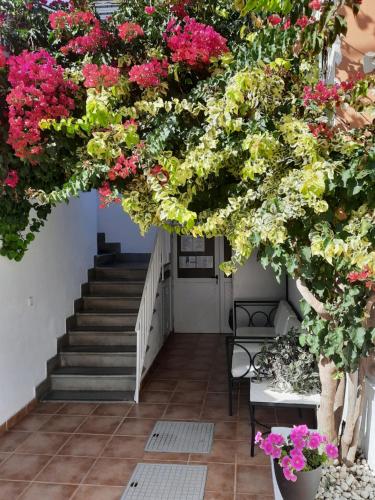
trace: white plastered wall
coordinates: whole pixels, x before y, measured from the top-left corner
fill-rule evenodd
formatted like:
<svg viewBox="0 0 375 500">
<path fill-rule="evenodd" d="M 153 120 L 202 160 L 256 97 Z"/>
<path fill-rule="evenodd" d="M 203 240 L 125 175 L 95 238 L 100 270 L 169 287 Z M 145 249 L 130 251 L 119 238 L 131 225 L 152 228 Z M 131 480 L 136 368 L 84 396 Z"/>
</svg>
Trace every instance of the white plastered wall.
<svg viewBox="0 0 375 500">
<path fill-rule="evenodd" d="M 138 225 L 134 224 L 129 217 L 123 210 L 120 204 L 111 204 L 108 208 L 98 209 L 98 232 L 105 233 L 107 242 L 120 242 L 123 253 L 151 253 L 153 249 L 156 234 L 156 230 L 152 229 L 144 236 L 141 235 Z"/>
<path fill-rule="evenodd" d="M 46 361 L 57 353 L 57 339 L 65 333 L 65 322 L 67 317 L 73 314 L 74 300 L 80 297 L 80 285 L 87 280 L 87 269 L 93 266 L 93 258 L 96 252 L 97 218 L 97 192 L 83 194 L 79 199 L 74 199 L 67 205 L 61 205 L 54 209 L 45 226 L 37 236 L 22 261 L 17 263 L 0 256 L 0 425 L 35 397 L 35 388 L 46 376 Z"/>
</svg>

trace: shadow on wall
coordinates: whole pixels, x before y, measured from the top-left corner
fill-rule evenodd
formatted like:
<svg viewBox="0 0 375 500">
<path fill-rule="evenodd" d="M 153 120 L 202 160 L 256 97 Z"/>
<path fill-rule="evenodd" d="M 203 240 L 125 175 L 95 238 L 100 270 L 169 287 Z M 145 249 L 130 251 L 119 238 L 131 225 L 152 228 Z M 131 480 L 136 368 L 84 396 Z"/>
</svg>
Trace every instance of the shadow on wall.
<svg viewBox="0 0 375 500">
<path fill-rule="evenodd" d="M 129 217 L 123 210 L 120 204 L 112 204 L 108 207 L 103 209 L 99 208 L 98 202 L 98 232 L 102 232 L 106 234 L 106 240 L 109 242 L 121 242 L 122 253 L 151 253 L 153 249 L 156 233 L 156 229 L 152 229 L 144 236 L 141 235 L 138 225 L 134 224 Z"/>
</svg>

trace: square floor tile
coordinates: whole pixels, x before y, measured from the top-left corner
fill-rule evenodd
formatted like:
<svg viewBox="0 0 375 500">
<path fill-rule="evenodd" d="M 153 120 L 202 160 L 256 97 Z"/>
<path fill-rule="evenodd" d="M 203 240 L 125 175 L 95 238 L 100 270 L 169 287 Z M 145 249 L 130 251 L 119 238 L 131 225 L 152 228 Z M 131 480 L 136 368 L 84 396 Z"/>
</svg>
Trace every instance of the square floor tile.
<svg viewBox="0 0 375 500">
<path fill-rule="evenodd" d="M 39 482 L 58 483 L 79 484 L 94 463 L 94 459 L 90 458 L 61 456 L 55 456 L 52 460 L 42 472 L 37 476 L 36 480 Z"/>
<path fill-rule="evenodd" d="M 57 454 L 62 455 L 78 456 L 87 457 L 98 457 L 105 446 L 109 442 L 110 436 L 104 435 L 74 434 L 65 445 Z"/>
<path fill-rule="evenodd" d="M 74 496 L 74 500 L 120 500 L 124 490 L 124 488 L 122 487 L 96 486 L 80 486 L 78 490 Z"/>
<path fill-rule="evenodd" d="M 68 500 L 72 495 L 77 488 L 77 486 L 71 485 L 47 484 L 48 483 L 33 483 L 23 494 L 21 497 L 22 500 Z"/>
<path fill-rule="evenodd" d="M 161 380 L 157 381 L 157 380 L 153 381 L 151 376 L 151 380 L 145 385 L 145 390 L 150 391 L 165 391 L 172 392 L 174 391 L 176 387 L 178 382 L 173 380 Z"/>
<path fill-rule="evenodd" d="M 255 495 L 273 495 L 273 487 L 271 469 L 270 467 L 240 465 L 239 465 L 237 467 L 237 478 L 236 493 L 249 493 Z"/>
<path fill-rule="evenodd" d="M 213 491 L 229 493 L 233 494 L 234 490 L 235 470 L 235 465 L 223 464 L 216 464 L 208 463 L 208 471 L 206 485 L 206 491 Z"/>
<path fill-rule="evenodd" d="M 104 450 L 102 454 L 103 458 L 104 457 L 131 458 L 138 459 L 142 458 L 144 454 L 144 449 L 147 439 L 146 437 L 138 437 L 118 436 L 114 436 L 107 445 Z"/>
<path fill-rule="evenodd" d="M 68 438 L 67 436 L 59 433 L 49 433 L 35 432 L 24 441 L 17 449 L 17 453 L 29 453 L 40 454 L 53 455 L 61 448 Z"/>
<path fill-rule="evenodd" d="M 21 431 L 36 431 L 40 429 L 51 417 L 51 415 L 34 414 L 32 413 L 27 416 L 17 424 L 14 428 L 14 430 Z"/>
<path fill-rule="evenodd" d="M 155 404 L 141 403 L 134 406 L 130 411 L 126 417 L 143 418 L 149 418 L 156 419 L 162 417 L 167 406 L 166 404 Z"/>
<path fill-rule="evenodd" d="M 155 419 L 146 419 L 130 418 L 126 418 L 119 428 L 116 432 L 116 435 L 139 436 L 149 436 L 155 425 L 156 421 Z"/>
<path fill-rule="evenodd" d="M 58 402 L 40 402 L 37 406 L 33 411 L 33 413 L 42 414 L 54 414 L 56 413 L 63 407 L 64 403 Z"/>
<path fill-rule="evenodd" d="M 81 416 L 73 416 L 57 415 L 53 415 L 40 429 L 41 431 L 46 432 L 56 432 L 69 433 L 74 432 L 83 421 L 87 417 Z"/>
<path fill-rule="evenodd" d="M 79 428 L 77 432 L 84 434 L 113 434 L 118 427 L 122 420 L 122 417 L 115 417 L 89 416 L 83 423 Z"/>
<path fill-rule="evenodd" d="M 225 463 L 230 464 L 235 463 L 237 444 L 235 441 L 225 440 L 216 440 L 215 438 L 210 454 L 190 454 L 190 461 L 206 463 L 210 462 L 219 463 Z"/>
<path fill-rule="evenodd" d="M 128 460 L 104 458 L 100 458 L 95 464 L 83 482 L 86 484 L 94 484 L 116 486 L 125 486 L 130 478 L 137 464 L 137 460 Z"/>
<path fill-rule="evenodd" d="M 166 411 L 162 419 L 179 420 L 199 420 L 201 412 L 201 405 L 185 404 L 187 405 L 179 404 L 169 404 Z"/>
<path fill-rule="evenodd" d="M 172 392 L 162 391 L 152 391 L 146 390 L 141 393 L 141 397 L 140 398 L 142 403 L 168 403 L 170 400 L 172 396 Z"/>
<path fill-rule="evenodd" d="M 7 432 L 0 436 L 0 452 L 12 452 L 32 434 L 29 432 L 23 432 L 11 431 Z"/>
<path fill-rule="evenodd" d="M 129 411 L 133 407 L 134 403 L 104 403 L 98 405 L 96 409 L 94 410 L 93 415 L 102 416 L 117 416 L 122 417 L 126 416 Z"/>
<path fill-rule="evenodd" d="M 37 474 L 38 474 L 51 458 L 50 456 L 26 454 L 24 455 L 12 455 L 7 461 L 0 465 L 0 479 L 27 481 L 33 480 Z"/>
<path fill-rule="evenodd" d="M 206 391 L 204 390 L 200 390 L 202 391 L 180 392 L 175 392 L 171 400 L 171 403 L 178 404 L 201 404 L 204 400 L 206 395 Z"/>
<path fill-rule="evenodd" d="M 29 484 L 29 482 L 0 480 L 0 500 L 12 500 L 18 498 L 21 493 L 26 489 Z"/>
<path fill-rule="evenodd" d="M 73 402 L 69 403 L 66 403 L 58 412 L 58 414 L 71 415 L 83 416 L 91 414 L 98 405 L 97 403 L 78 403 Z"/>
</svg>

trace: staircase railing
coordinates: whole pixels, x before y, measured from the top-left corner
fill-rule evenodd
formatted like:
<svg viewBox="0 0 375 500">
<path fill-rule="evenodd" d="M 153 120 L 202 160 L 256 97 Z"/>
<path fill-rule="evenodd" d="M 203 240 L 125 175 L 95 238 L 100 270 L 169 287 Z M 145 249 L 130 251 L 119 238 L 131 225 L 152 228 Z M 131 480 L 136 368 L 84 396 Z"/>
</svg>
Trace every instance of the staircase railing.
<svg viewBox="0 0 375 500">
<path fill-rule="evenodd" d="M 147 273 L 138 315 L 135 329 L 137 336 L 137 355 L 136 378 L 136 387 L 134 399 L 139 403 L 139 396 L 143 375 L 143 371 L 152 322 L 160 279 L 164 279 L 164 266 L 169 260 L 169 235 L 165 231 L 159 230 L 157 234 Z"/>
</svg>

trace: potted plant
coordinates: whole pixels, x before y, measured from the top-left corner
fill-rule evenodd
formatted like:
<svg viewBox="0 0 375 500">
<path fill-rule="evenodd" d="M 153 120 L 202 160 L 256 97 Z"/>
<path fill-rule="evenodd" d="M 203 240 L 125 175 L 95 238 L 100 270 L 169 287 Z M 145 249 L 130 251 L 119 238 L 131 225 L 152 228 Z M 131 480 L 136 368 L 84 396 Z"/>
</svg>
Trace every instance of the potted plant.
<svg viewBox="0 0 375 500">
<path fill-rule="evenodd" d="M 306 425 L 294 426 L 286 440 L 281 434 L 271 433 L 265 438 L 260 432 L 257 433 L 255 441 L 264 452 L 267 455 L 273 458 L 273 463 L 277 484 L 284 500 L 314 500 L 319 487 L 322 470 L 322 465 L 330 459 L 334 459 L 338 457 L 338 448 L 333 444 L 328 442 L 327 438 L 317 432 L 310 431 Z"/>
<path fill-rule="evenodd" d="M 264 377 L 269 379 L 269 385 L 274 389 L 281 392 L 294 392 L 300 394 L 304 394 L 319 393 L 321 389 L 316 356 L 310 352 L 306 346 L 302 347 L 299 341 L 300 332 L 293 328 L 287 334 L 277 337 L 274 342 L 264 344 L 261 351 L 256 356 L 257 371 Z"/>
</svg>

